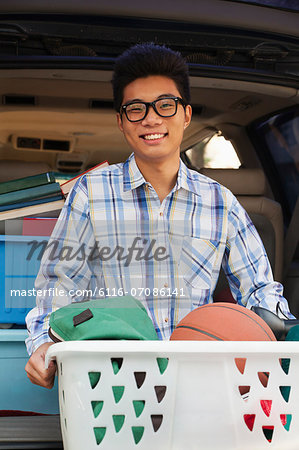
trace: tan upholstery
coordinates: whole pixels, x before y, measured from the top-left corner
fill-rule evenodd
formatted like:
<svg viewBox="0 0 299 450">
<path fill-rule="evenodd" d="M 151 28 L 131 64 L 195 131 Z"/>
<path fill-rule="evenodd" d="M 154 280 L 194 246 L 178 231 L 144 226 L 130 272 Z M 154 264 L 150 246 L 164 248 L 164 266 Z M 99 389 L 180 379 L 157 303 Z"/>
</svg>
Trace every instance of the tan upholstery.
<svg viewBox="0 0 299 450">
<path fill-rule="evenodd" d="M 8 181 L 14 179 L 22 178 L 28 176 L 34 175 L 46 172 L 51 170 L 50 166 L 46 163 L 42 162 L 31 162 L 19 160 L 2 160 L 0 163 L 0 182 Z"/>
<path fill-rule="evenodd" d="M 199 171 L 204 175 L 215 180 L 226 187 L 237 196 L 241 195 L 260 196 L 265 195 L 266 189 L 266 180 L 262 169 L 217 169 L 203 168 Z"/>
<path fill-rule="evenodd" d="M 283 218 L 280 204 L 270 199 L 265 196 L 266 188 L 266 180 L 262 169 L 206 169 L 200 169 L 200 173 L 213 179 L 230 189 L 248 213 L 256 228 L 260 235 L 265 247 L 272 267 L 275 280 L 281 281 L 282 277 L 283 261 Z"/>
</svg>

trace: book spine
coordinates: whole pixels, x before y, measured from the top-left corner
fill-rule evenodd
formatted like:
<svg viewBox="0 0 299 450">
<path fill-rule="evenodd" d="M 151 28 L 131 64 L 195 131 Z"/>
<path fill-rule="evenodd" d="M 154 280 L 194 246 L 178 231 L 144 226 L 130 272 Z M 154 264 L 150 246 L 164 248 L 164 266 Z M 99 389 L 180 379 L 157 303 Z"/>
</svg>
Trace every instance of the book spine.
<svg viewBox="0 0 299 450">
<path fill-rule="evenodd" d="M 69 180 L 64 183 L 61 184 L 61 188 L 64 195 L 67 195 L 78 180 L 80 177 L 90 172 L 102 169 L 105 167 L 109 166 L 108 160 L 103 162 L 95 166 L 84 172 Z"/>
<path fill-rule="evenodd" d="M 13 204 L 40 198 L 47 196 L 56 194 L 61 193 L 61 191 L 59 183 L 51 183 L 39 186 L 31 188 L 23 189 L 24 190 L 15 191 L 0 195 L 0 206 L 13 205 Z"/>
<path fill-rule="evenodd" d="M 57 211 L 61 210 L 63 206 L 65 201 L 64 199 L 55 200 L 51 199 L 53 201 L 45 203 L 41 203 L 30 206 L 25 207 L 23 203 L 21 208 L 16 209 L 12 209 L 0 212 L 0 221 L 5 220 L 14 219 L 26 216 L 34 215 L 43 213 L 47 213 L 50 211 Z"/>
<path fill-rule="evenodd" d="M 57 194 L 59 195 L 48 196 L 44 198 L 38 198 L 34 200 L 12 204 L 0 206 L 0 212 L 5 211 L 7 211 L 26 207 L 40 204 L 52 202 L 63 199 L 63 195 L 61 194 Z"/>
<path fill-rule="evenodd" d="M 4 182 L 0 183 L 0 194 L 3 194 L 11 192 L 34 187 L 39 186 L 46 184 L 55 182 L 55 177 L 53 172 L 48 172 L 40 174 L 31 176 L 17 179 Z"/>
</svg>

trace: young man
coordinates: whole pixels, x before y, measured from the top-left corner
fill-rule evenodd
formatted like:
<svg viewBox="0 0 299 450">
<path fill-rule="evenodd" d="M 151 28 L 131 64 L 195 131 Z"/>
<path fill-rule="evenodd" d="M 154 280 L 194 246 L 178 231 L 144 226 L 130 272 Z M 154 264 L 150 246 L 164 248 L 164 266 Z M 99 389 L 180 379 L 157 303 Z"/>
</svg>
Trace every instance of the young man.
<svg viewBox="0 0 299 450">
<path fill-rule="evenodd" d="M 96 173 L 92 172 L 82 177 L 71 192 L 52 236 L 61 248 L 60 258 L 50 259 L 50 250 L 45 252 L 35 286 L 46 293 L 37 298 L 37 307 L 27 315 L 28 334 L 27 345 L 31 357 L 26 367 L 29 379 L 34 383 L 49 387 L 53 385 L 55 366 L 44 369 L 44 357 L 50 342 L 48 331 L 49 317 L 52 311 L 73 301 L 82 301 L 88 288 L 94 297 L 116 295 L 132 295 L 141 301 L 148 311 L 160 339 L 168 339 L 178 321 L 194 308 L 211 301 L 221 265 L 228 277 L 231 289 L 238 303 L 248 307 L 259 305 L 275 312 L 278 304 L 283 313 L 292 318 L 282 293 L 282 285 L 273 281 L 270 266 L 261 241 L 243 208 L 226 188 L 196 172 L 187 169 L 180 159 L 180 148 L 184 131 L 190 125 L 191 113 L 188 73 L 187 66 L 180 54 L 153 44 L 145 44 L 132 47 L 117 59 L 113 80 L 114 97 L 118 125 L 133 152 L 126 162 L 108 167 Z M 76 257 L 67 258 L 62 255 L 65 248 L 70 248 Z M 64 293 L 59 295 L 53 292 L 58 287 Z M 96 247 L 98 258 L 93 258 Z"/>
</svg>

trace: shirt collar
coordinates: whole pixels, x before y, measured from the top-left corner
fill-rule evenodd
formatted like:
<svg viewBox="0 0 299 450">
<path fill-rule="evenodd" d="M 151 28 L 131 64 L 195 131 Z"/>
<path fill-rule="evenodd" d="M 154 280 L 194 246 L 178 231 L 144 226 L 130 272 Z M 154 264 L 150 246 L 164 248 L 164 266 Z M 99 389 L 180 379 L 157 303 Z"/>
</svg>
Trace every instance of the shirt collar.
<svg viewBox="0 0 299 450">
<path fill-rule="evenodd" d="M 130 191 L 137 188 L 143 184 L 146 184 L 146 180 L 144 178 L 137 165 L 135 159 L 133 152 L 125 162 L 123 166 L 123 186 L 124 192 Z M 185 165 L 181 159 L 180 164 L 177 181 L 174 190 L 178 190 L 182 188 L 188 191 L 190 191 L 199 196 L 200 196 L 200 184 L 199 180 L 195 179 L 192 172 Z"/>
<path fill-rule="evenodd" d="M 175 188 L 175 190 L 182 188 L 195 194 L 198 196 L 201 196 L 200 191 L 200 183 L 196 176 L 194 176 L 194 172 L 189 170 L 182 160 L 180 158 L 180 166 L 178 174 L 177 182 Z M 199 175 L 196 172 L 195 175 Z"/>
<path fill-rule="evenodd" d="M 123 166 L 123 186 L 124 192 L 130 191 L 134 189 L 135 189 L 141 185 L 146 183 L 146 181 L 143 176 L 138 167 L 135 160 L 134 154 L 133 152 L 125 162 Z"/>
</svg>

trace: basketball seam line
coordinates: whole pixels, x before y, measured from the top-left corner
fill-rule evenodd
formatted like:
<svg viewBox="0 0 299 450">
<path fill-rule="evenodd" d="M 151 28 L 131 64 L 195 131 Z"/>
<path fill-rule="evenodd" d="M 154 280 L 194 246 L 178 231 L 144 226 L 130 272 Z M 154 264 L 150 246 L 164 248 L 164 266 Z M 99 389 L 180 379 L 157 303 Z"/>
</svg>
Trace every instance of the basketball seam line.
<svg viewBox="0 0 299 450">
<path fill-rule="evenodd" d="M 180 325 L 176 327 L 176 329 L 180 328 L 184 328 L 193 330 L 198 331 L 204 334 L 217 340 L 223 341 L 224 340 L 216 336 L 201 329 L 194 327 L 184 325 Z"/>
<path fill-rule="evenodd" d="M 239 312 L 252 320 L 263 330 L 270 339 L 272 342 L 272 338 L 264 328 L 253 318 L 249 316 L 243 312 L 242 311 L 238 311 Z M 232 310 L 232 311 L 236 311 L 234 308 L 224 305 L 219 306 L 214 303 L 213 306 L 214 307 L 224 308 Z M 201 307 L 206 307 L 211 305 L 204 305 Z M 269 326 L 265 321 L 264 321 L 267 326 Z M 247 309 L 246 306 L 245 309 Z M 249 308 L 248 311 L 250 311 Z M 259 317 L 258 315 L 257 317 Z"/>
</svg>

